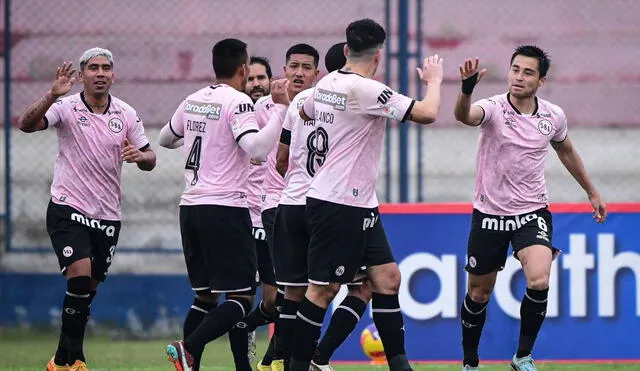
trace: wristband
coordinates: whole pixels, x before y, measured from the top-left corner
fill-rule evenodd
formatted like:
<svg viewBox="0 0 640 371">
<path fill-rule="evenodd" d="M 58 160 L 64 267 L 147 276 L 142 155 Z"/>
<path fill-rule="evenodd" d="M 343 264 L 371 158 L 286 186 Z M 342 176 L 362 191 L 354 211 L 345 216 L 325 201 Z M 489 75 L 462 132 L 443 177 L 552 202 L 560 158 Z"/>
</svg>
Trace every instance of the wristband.
<svg viewBox="0 0 640 371">
<path fill-rule="evenodd" d="M 476 71 L 476 73 L 463 80 L 462 81 L 462 85 L 461 89 L 463 94 L 467 95 L 471 95 L 476 84 L 477 84 L 478 78 L 478 74 Z"/>
</svg>

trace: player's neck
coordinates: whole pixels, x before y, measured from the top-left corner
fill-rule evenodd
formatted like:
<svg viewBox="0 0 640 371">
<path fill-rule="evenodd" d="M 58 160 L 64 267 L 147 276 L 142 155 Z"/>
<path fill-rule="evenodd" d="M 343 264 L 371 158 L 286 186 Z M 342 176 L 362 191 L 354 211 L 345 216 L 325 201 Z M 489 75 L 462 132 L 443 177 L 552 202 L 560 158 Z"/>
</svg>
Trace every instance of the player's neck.
<svg viewBox="0 0 640 371">
<path fill-rule="evenodd" d="M 225 84 L 239 91 L 244 92 L 244 91 L 241 80 L 236 78 L 222 78 L 218 79 L 214 79 L 214 85 Z"/>
<path fill-rule="evenodd" d="M 517 109 L 520 114 L 526 115 L 530 115 L 534 113 L 537 108 L 537 104 L 535 95 L 523 98 L 517 98 L 510 94 L 508 97 L 508 99 L 512 106 Z"/>
<path fill-rule="evenodd" d="M 355 73 L 364 77 L 372 78 L 376 70 L 376 67 L 374 63 L 366 62 L 361 62 L 357 63 L 348 61 L 345 65 L 341 70 L 348 72 Z"/>
<path fill-rule="evenodd" d="M 290 101 L 293 100 L 298 93 L 297 91 L 294 91 L 290 89 L 287 90 L 288 96 Z"/>
<path fill-rule="evenodd" d="M 84 99 L 86 103 L 91 109 L 92 111 L 97 112 L 103 112 L 106 108 L 109 102 L 109 95 L 108 93 L 97 95 L 91 95 L 84 92 Z"/>
</svg>

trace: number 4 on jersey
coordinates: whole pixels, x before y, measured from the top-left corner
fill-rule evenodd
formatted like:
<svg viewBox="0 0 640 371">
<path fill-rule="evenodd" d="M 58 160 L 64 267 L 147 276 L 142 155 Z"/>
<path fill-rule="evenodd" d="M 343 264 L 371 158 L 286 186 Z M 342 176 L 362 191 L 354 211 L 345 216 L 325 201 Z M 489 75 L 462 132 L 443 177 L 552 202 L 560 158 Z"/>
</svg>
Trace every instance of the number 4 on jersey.
<svg viewBox="0 0 640 371">
<path fill-rule="evenodd" d="M 202 140 L 201 136 L 196 136 L 192 145 L 190 152 L 189 152 L 185 166 L 185 169 L 190 169 L 194 171 L 194 177 L 191 183 L 192 186 L 196 184 L 198 180 L 198 171 L 200 164 L 201 149 L 202 145 Z"/>
</svg>

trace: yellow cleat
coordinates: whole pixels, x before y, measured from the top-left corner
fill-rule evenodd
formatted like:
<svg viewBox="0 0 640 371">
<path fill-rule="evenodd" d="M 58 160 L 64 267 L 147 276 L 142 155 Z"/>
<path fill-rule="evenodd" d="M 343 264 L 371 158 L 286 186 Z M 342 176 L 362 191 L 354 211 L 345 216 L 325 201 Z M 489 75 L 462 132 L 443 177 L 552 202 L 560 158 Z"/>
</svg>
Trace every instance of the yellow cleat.
<svg viewBox="0 0 640 371">
<path fill-rule="evenodd" d="M 48 362 L 46 370 L 49 371 L 69 371 L 70 369 L 68 365 L 60 366 L 55 364 L 54 359 L 56 357 L 52 357 L 50 361 Z"/>
<path fill-rule="evenodd" d="M 256 371 L 271 371 L 271 365 L 264 365 L 260 362 L 261 363 L 258 363 L 256 367 Z"/>
<path fill-rule="evenodd" d="M 273 360 L 271 364 L 270 369 L 272 371 L 284 371 L 284 360 Z"/>
<path fill-rule="evenodd" d="M 86 363 L 80 360 L 76 360 L 74 364 L 67 369 L 70 371 L 88 371 L 88 369 Z"/>
</svg>

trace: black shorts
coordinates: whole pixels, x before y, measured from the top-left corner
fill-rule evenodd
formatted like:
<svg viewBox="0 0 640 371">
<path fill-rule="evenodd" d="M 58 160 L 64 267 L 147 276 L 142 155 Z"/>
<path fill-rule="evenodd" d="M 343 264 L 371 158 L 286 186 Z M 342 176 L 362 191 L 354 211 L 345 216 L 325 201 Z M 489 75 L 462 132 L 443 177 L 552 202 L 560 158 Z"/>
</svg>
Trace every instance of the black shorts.
<svg viewBox="0 0 640 371">
<path fill-rule="evenodd" d="M 551 214 L 546 207 L 534 211 L 516 216 L 501 216 L 486 214 L 474 209 L 472 216 L 471 230 L 469 235 L 467 253 L 467 262 L 465 270 L 472 274 L 481 275 L 487 274 L 504 268 L 508 254 L 509 243 L 511 243 L 514 255 L 523 248 L 534 245 L 543 245 L 549 247 L 555 255 L 558 250 L 552 247 L 552 237 L 553 227 Z"/>
<path fill-rule="evenodd" d="M 248 208 L 213 205 L 194 205 L 192 206 L 180 206 L 180 223 L 183 249 L 190 282 L 194 291 L 202 293 L 236 293 L 244 295 L 254 295 L 256 286 L 257 265 L 256 248 L 252 234 L 251 223 Z"/>
<path fill-rule="evenodd" d="M 257 281 L 270 285 L 275 286 L 276 282 L 273 263 L 271 257 L 271 253 L 266 240 L 266 232 L 264 228 L 260 227 L 252 227 L 252 232 L 255 242 L 257 257 L 258 272 L 259 276 Z"/>
<path fill-rule="evenodd" d="M 308 269 L 307 260 L 310 235 L 305 212 L 305 205 L 278 205 L 275 216 L 273 253 L 274 251 L 274 265 L 276 272 L 276 280 L 278 285 L 291 286 L 308 286 Z"/>
<path fill-rule="evenodd" d="M 98 281 L 104 281 L 115 253 L 121 226 L 121 221 L 109 221 L 89 218 L 72 206 L 57 204 L 50 200 L 47 210 L 46 221 L 47 231 L 49 235 L 61 269 L 64 275 L 68 266 L 80 259 L 91 258 L 91 270 L 92 278 Z"/>
<path fill-rule="evenodd" d="M 307 197 L 306 210 L 310 231 L 310 237 L 308 257 L 309 275 L 309 281 L 316 284 L 343 283 L 351 283 L 362 266 L 375 266 L 395 262 L 382 224 L 379 218 L 378 208 L 362 208 L 333 203 Z"/>
</svg>

